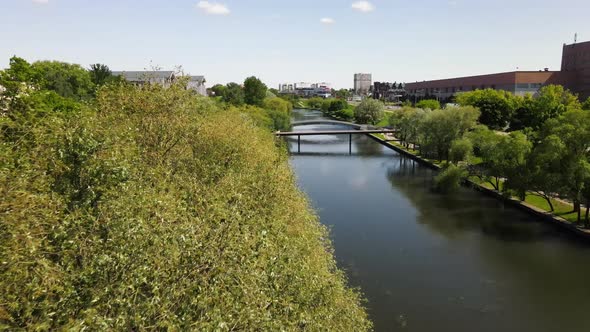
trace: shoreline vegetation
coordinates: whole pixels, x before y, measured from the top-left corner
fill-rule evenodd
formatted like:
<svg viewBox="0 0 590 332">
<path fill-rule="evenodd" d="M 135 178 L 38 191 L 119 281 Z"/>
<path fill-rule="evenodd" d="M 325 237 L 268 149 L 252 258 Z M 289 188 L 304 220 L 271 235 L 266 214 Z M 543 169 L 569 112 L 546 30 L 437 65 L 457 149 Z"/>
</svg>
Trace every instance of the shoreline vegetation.
<svg viewBox="0 0 590 332">
<path fill-rule="evenodd" d="M 575 233 L 589 240 L 590 240 L 590 230 L 576 226 L 573 222 L 572 218 L 574 214 L 572 204 L 568 204 L 561 201 L 554 201 L 553 204 L 561 211 L 567 211 L 566 213 L 571 219 L 567 219 L 560 215 L 549 212 L 545 200 L 533 194 L 528 194 L 526 200 L 522 201 L 516 197 L 512 196 L 508 197 L 501 192 L 496 190 L 489 184 L 483 183 L 474 179 L 465 179 L 464 184 L 469 187 L 502 201 L 518 207 L 522 210 L 541 218 L 542 220 L 550 222 Z M 367 135 L 379 143 L 407 156 L 427 167 L 439 171 L 443 169 L 444 165 L 437 161 L 421 157 L 416 150 L 405 147 L 381 134 L 369 134 Z"/>
<path fill-rule="evenodd" d="M 586 237 L 590 237 L 590 99 L 581 104 L 577 97 L 562 87 L 550 85 L 542 88 L 537 96 L 518 97 L 507 92 L 488 89 L 464 93 L 455 97 L 458 105 L 441 109 L 441 105 L 435 100 L 421 100 L 414 108 L 408 105 L 396 110 L 375 110 L 375 100 L 366 100 L 353 110 L 353 117 L 341 117 L 341 109 L 350 109 L 350 105 L 332 108 L 338 101 L 326 100 L 313 106 L 332 118 L 371 124 L 378 127 L 388 127 L 398 131 L 395 137 L 386 138 L 382 133 L 370 136 L 430 167 L 441 171 L 436 178 L 436 189 L 443 193 L 452 190 L 462 183 L 521 208 L 541 218 L 558 224 Z"/>
<path fill-rule="evenodd" d="M 366 331 L 372 329 L 360 291 L 349 287 L 344 272 L 337 267 L 327 228 L 321 224 L 304 194 L 298 189 L 285 146 L 276 140 L 273 131 L 288 123 L 291 104 L 260 92 L 266 90 L 256 78 L 249 78 L 243 89 L 233 89 L 225 98 L 240 105 L 196 95 L 181 78 L 166 88 L 158 84 L 134 85 L 104 76 L 101 83 L 91 81 L 92 73 L 77 65 L 52 62 L 30 64 L 19 58 L 12 58 L 10 68 L 0 72 L 0 138 L 0 258 L 0 330 L 221 330 L 299 330 Z"/>
</svg>

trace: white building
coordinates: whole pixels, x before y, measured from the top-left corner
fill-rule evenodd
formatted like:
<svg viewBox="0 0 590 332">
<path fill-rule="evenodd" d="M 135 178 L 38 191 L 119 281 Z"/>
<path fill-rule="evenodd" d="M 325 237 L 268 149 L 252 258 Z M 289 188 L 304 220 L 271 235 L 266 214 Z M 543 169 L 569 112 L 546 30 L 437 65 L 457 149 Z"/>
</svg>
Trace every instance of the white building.
<svg viewBox="0 0 590 332">
<path fill-rule="evenodd" d="M 121 77 L 130 82 L 137 84 L 154 83 L 161 84 L 164 86 L 169 86 L 178 77 L 183 76 L 171 71 L 113 71 L 112 75 Z M 187 85 L 187 89 L 193 90 L 202 95 L 207 96 L 205 83 L 206 83 L 204 76 L 188 76 L 189 80 Z"/>
</svg>

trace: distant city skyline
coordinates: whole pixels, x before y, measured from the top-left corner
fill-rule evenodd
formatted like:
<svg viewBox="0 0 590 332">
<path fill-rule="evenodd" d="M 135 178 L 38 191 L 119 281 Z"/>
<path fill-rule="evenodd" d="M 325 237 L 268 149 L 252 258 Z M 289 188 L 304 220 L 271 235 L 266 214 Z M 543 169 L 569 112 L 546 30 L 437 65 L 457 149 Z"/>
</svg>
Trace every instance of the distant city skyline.
<svg viewBox="0 0 590 332">
<path fill-rule="evenodd" d="M 586 0 L 565 0 L 560 2 L 544 0 L 500 0 L 483 3 L 465 0 L 425 0 L 421 1 L 379 0 L 364 1 L 340 0 L 281 2 L 274 0 L 226 0 L 218 1 L 170 0 L 101 0 L 1 0 L 0 11 L 4 14 L 0 26 L 4 32 L 0 49 L 0 67 L 6 67 L 11 56 L 16 55 L 32 62 L 38 60 L 56 60 L 77 63 L 87 68 L 91 63 L 104 63 L 114 71 L 150 69 L 153 65 L 169 71 L 180 64 L 187 73 L 206 76 L 208 87 L 217 83 L 242 82 L 247 76 L 257 76 L 273 89 L 283 82 L 330 82 L 334 88 L 353 88 L 353 73 L 372 73 L 373 81 L 410 82 L 519 70 L 559 69 L 563 42 L 571 45 L 577 32 L 579 42 L 590 40 L 590 26 L 587 22 L 590 2 Z"/>
</svg>

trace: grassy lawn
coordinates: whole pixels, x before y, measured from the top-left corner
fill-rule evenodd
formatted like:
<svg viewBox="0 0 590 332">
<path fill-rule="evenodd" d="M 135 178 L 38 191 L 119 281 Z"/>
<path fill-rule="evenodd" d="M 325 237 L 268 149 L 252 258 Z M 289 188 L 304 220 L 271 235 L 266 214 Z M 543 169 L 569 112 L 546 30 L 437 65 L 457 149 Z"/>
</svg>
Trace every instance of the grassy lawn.
<svg viewBox="0 0 590 332">
<path fill-rule="evenodd" d="M 577 221 L 577 213 L 573 212 L 573 205 L 556 200 L 552 199 L 551 201 L 554 208 L 553 214 L 560 217 L 564 218 L 568 221 L 573 223 Z M 550 207 L 546 200 L 542 197 L 536 194 L 532 193 L 528 193 L 525 198 L 525 202 L 535 207 L 543 210 L 550 213 Z M 469 180 L 482 186 L 488 189 L 495 190 L 493 186 L 488 182 L 482 181 L 476 177 L 470 177 Z M 500 191 L 502 188 L 504 183 L 500 182 Z M 584 214 L 585 210 L 582 210 L 582 214 Z M 512 197 L 516 199 L 516 197 Z"/>
<path fill-rule="evenodd" d="M 374 126 L 380 127 L 384 127 L 389 125 L 388 118 L 386 117 L 383 119 Z"/>
</svg>

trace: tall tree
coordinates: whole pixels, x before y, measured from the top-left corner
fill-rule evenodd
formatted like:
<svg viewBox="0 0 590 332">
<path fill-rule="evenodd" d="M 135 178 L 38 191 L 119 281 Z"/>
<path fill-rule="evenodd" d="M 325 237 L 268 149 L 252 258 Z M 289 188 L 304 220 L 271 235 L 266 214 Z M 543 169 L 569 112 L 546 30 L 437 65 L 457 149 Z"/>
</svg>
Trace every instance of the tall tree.
<svg viewBox="0 0 590 332">
<path fill-rule="evenodd" d="M 590 175 L 590 164 L 588 164 L 588 152 L 590 149 L 590 112 L 579 110 L 570 110 L 557 119 L 551 119 L 547 121 L 541 133 L 542 137 L 553 137 L 561 142 L 564 147 L 560 154 L 561 175 L 560 177 L 564 186 L 562 193 L 571 199 L 574 203 L 574 209 L 578 214 L 578 222 L 580 219 L 580 208 L 582 197 L 582 191 L 585 185 L 585 181 Z"/>
<path fill-rule="evenodd" d="M 445 109 L 441 109 L 433 111 L 427 114 L 420 125 L 420 144 L 421 152 L 434 157 L 440 160 L 449 158 L 449 151 L 454 140 L 461 138 L 470 128 L 474 127 L 479 116 L 479 111 L 472 107 L 452 107 Z"/>
<path fill-rule="evenodd" d="M 94 90 L 94 85 L 92 81 L 90 73 L 85 69 L 79 65 L 66 63 L 57 61 L 40 61 L 32 64 L 33 76 L 33 82 L 41 88 L 54 91 L 63 97 L 77 99 L 84 99 L 90 97 Z"/>
<path fill-rule="evenodd" d="M 5 70 L 0 72 L 0 85 L 6 89 L 5 94 L 9 96 L 12 96 L 17 93 L 20 84 L 24 82 L 25 83 L 32 83 L 33 73 L 32 65 L 22 58 L 13 55 L 9 62 L 9 67 Z"/>
<path fill-rule="evenodd" d="M 354 114 L 355 119 L 358 123 L 369 124 L 374 124 L 378 122 L 383 118 L 384 114 L 384 107 L 382 102 L 372 99 L 367 98 L 362 101 L 355 109 Z"/>
<path fill-rule="evenodd" d="M 265 97 L 266 99 L 267 86 L 260 80 L 253 76 L 247 78 L 244 82 L 244 100 L 246 104 L 258 106 L 262 107 Z"/>
<path fill-rule="evenodd" d="M 225 91 L 222 97 L 222 100 L 227 103 L 237 106 L 243 105 L 245 97 L 244 96 L 244 91 L 240 85 L 232 82 L 232 83 L 227 84 Z"/>
<path fill-rule="evenodd" d="M 222 97 L 225 95 L 227 88 L 227 87 L 221 84 L 217 84 L 210 88 L 211 92 L 212 91 L 216 97 Z"/>
<path fill-rule="evenodd" d="M 550 85 L 542 87 L 536 97 L 526 96 L 521 100 L 513 119 L 514 125 L 510 126 L 514 129 L 521 129 L 529 127 L 535 130 L 540 129 L 547 120 L 559 117 L 562 114 L 569 110 L 580 109 L 581 105 L 577 97 L 562 86 L 556 85 Z"/>
<path fill-rule="evenodd" d="M 506 91 L 491 89 L 485 89 L 483 90 L 478 90 L 462 93 L 456 96 L 456 102 L 461 105 L 466 106 L 473 106 L 479 108 L 481 114 L 479 120 L 483 124 L 493 129 L 504 129 L 508 124 L 512 117 L 513 113 L 518 106 L 517 101 L 512 94 Z"/>
<path fill-rule="evenodd" d="M 108 66 L 104 64 L 91 64 L 90 67 L 89 71 L 91 75 L 92 82 L 97 86 L 100 86 L 106 84 L 109 79 L 111 78 L 112 74 L 112 73 Z"/>
</svg>

